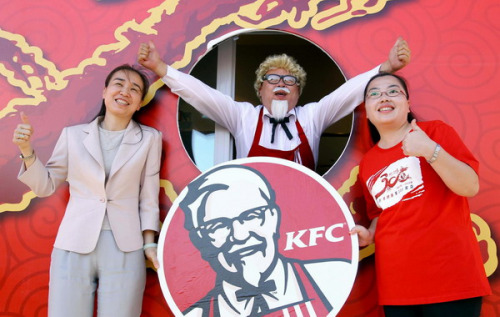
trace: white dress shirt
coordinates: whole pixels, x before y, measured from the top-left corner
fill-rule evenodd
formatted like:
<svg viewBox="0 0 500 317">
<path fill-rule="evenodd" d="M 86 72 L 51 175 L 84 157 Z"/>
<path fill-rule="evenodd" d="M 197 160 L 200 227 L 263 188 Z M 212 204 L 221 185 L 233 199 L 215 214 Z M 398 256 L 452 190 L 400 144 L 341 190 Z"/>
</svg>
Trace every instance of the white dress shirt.
<svg viewBox="0 0 500 317">
<path fill-rule="evenodd" d="M 296 107 L 289 112 L 290 120 L 287 126 L 294 137 L 290 141 L 280 125 L 276 129 L 274 142 L 271 144 L 272 125 L 269 121 L 269 111 L 264 108 L 264 123 L 259 145 L 267 148 L 288 151 L 295 149 L 300 143 L 295 123 L 298 118 L 310 145 L 316 164 L 318 159 L 320 137 L 324 130 L 334 123 L 352 112 L 357 106 L 363 102 L 363 93 L 368 80 L 379 72 L 379 65 L 376 68 L 352 78 L 319 101 Z M 192 76 L 179 71 L 169 66 L 166 74 L 162 79 L 172 92 L 178 95 L 200 112 L 230 131 L 235 140 L 237 158 L 247 157 L 253 142 L 260 111 L 263 105 L 255 106 L 247 102 L 241 102 L 235 101 L 230 97 L 208 86 Z"/>
</svg>

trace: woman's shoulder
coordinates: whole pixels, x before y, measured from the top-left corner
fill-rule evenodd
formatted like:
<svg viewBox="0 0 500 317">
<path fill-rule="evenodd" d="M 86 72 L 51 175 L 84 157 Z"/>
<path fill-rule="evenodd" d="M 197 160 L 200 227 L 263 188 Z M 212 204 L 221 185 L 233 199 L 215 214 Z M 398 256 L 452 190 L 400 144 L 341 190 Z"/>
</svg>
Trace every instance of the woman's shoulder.
<svg viewBox="0 0 500 317">
<path fill-rule="evenodd" d="M 93 125 L 97 126 L 99 121 L 99 118 L 94 118 L 93 120 L 89 122 L 79 123 L 72 125 L 66 126 L 62 129 L 64 130 L 71 131 L 88 131 Z"/>
<path fill-rule="evenodd" d="M 154 137 L 161 137 L 162 135 L 161 131 L 153 127 L 146 125 L 138 123 L 137 123 L 140 128 L 145 134 L 149 134 L 153 136 Z"/>
<path fill-rule="evenodd" d="M 450 127 L 448 124 L 441 120 L 431 120 L 427 121 L 417 121 L 417 125 L 421 127 L 421 128 L 425 130 L 424 128 L 433 129 L 433 128 Z"/>
<path fill-rule="evenodd" d="M 161 132 L 157 129 L 151 126 L 138 123 L 138 124 L 144 131 L 148 131 L 152 133 L 159 133 Z"/>
<path fill-rule="evenodd" d="M 417 122 L 418 126 L 428 134 L 429 136 L 442 135 L 456 134 L 456 131 L 453 126 L 452 126 L 445 122 L 441 120 L 432 120 L 430 121 L 425 121 Z"/>
<path fill-rule="evenodd" d="M 90 128 L 93 122 L 89 122 L 91 123 L 83 123 L 67 126 L 62 129 L 64 131 L 72 132 L 83 131 L 88 131 Z"/>
</svg>

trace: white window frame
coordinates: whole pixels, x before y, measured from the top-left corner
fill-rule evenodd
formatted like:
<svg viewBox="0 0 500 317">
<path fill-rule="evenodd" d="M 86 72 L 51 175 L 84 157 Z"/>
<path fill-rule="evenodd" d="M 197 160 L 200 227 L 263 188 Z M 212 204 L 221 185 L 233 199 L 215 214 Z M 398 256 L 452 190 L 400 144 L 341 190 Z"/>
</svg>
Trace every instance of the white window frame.
<svg viewBox="0 0 500 317">
<path fill-rule="evenodd" d="M 234 99 L 235 93 L 235 76 L 236 54 L 236 39 L 229 39 L 221 42 L 218 46 L 216 89 Z M 214 165 L 234 159 L 233 158 L 233 140 L 228 130 L 217 124 L 215 124 L 214 153 Z"/>
</svg>

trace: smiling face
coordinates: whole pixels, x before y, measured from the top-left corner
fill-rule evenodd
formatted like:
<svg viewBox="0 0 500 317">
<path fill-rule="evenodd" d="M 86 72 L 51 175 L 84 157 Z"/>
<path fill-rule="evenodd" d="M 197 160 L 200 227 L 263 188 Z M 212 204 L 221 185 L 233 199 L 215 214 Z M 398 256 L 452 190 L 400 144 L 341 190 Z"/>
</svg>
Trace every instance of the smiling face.
<svg viewBox="0 0 500 317">
<path fill-rule="evenodd" d="M 284 83 L 282 79 L 278 83 L 274 84 L 270 84 L 267 80 L 264 80 L 259 90 L 259 96 L 260 96 L 262 105 L 272 114 L 272 100 L 286 100 L 288 103 L 288 112 L 292 109 L 297 105 L 300 94 L 300 87 L 296 84 L 289 86 Z M 287 70 L 280 68 L 275 69 L 271 69 L 265 74 L 292 75 Z"/>
<path fill-rule="evenodd" d="M 120 70 L 113 74 L 108 84 L 103 91 L 103 97 L 106 108 L 106 115 L 109 115 L 125 119 L 130 119 L 135 112 L 140 109 L 143 96 L 144 85 L 140 76 L 135 72 Z"/>
<path fill-rule="evenodd" d="M 374 78 L 367 88 L 367 94 L 365 97 L 365 104 L 367 117 L 370 121 L 377 129 L 389 127 L 393 127 L 397 128 L 408 122 L 408 114 L 410 111 L 410 104 L 406 97 L 407 93 L 398 79 L 390 75 Z"/>
<path fill-rule="evenodd" d="M 248 283 L 257 286 L 263 274 L 270 268 L 276 257 L 277 250 L 278 210 L 273 206 L 269 206 L 269 202 L 262 196 L 261 188 L 252 182 L 241 181 L 232 183 L 227 189 L 216 191 L 210 194 L 207 200 L 203 219 L 206 236 L 210 238 L 211 246 L 217 249 L 217 256 L 213 260 L 218 262 L 222 269 L 243 279 Z"/>
</svg>

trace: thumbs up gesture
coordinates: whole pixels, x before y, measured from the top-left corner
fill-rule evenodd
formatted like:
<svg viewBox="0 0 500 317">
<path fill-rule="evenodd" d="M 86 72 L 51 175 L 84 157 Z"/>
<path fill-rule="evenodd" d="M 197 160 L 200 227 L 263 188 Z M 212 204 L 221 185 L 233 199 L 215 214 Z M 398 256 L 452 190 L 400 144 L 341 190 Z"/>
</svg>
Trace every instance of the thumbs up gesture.
<svg viewBox="0 0 500 317">
<path fill-rule="evenodd" d="M 411 51 L 407 42 L 402 37 L 398 37 L 395 43 L 391 49 L 389 53 L 388 59 L 381 65 L 380 71 L 388 72 L 392 73 L 397 71 L 409 64 L 411 57 Z"/>
<path fill-rule="evenodd" d="M 436 142 L 430 139 L 426 133 L 419 127 L 415 119 L 413 119 L 411 123 L 412 130 L 408 132 L 403 140 L 402 144 L 403 153 L 408 156 L 424 157 L 427 160 L 431 158 L 433 154 L 434 150 L 436 146 Z"/>
<path fill-rule="evenodd" d="M 17 145 L 21 151 L 23 155 L 27 156 L 32 153 L 32 148 L 30 143 L 30 139 L 33 134 L 34 130 L 31 124 L 30 124 L 28 116 L 23 112 L 22 111 L 20 115 L 21 123 L 17 125 L 16 129 L 14 130 L 13 139 L 13 143 Z"/>
</svg>

